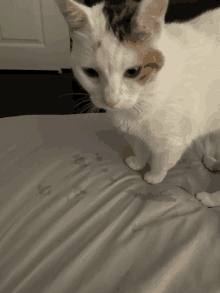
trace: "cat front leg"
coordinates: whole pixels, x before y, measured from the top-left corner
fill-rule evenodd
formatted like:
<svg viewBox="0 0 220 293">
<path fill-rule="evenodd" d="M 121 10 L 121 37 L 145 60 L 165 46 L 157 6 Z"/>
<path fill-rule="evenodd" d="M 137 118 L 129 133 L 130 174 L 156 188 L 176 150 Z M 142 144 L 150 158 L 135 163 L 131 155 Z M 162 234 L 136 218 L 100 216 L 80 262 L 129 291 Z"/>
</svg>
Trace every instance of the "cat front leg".
<svg viewBox="0 0 220 293">
<path fill-rule="evenodd" d="M 209 207 L 216 207 L 220 206 L 220 191 L 216 191 L 218 192 L 213 192 L 215 193 L 210 194 L 206 192 L 201 192 L 196 194 L 196 198 L 202 203 L 202 205 Z"/>
<path fill-rule="evenodd" d="M 151 170 L 144 175 L 144 180 L 150 184 L 158 184 L 162 182 L 166 176 L 169 169 L 171 169 L 178 162 L 182 155 L 184 148 L 182 147 L 176 147 L 172 145 L 166 145 L 163 151 L 152 150 L 151 159 Z"/>
<path fill-rule="evenodd" d="M 209 207 L 216 207 L 220 206 L 220 191 L 218 191 L 211 194 L 206 192 L 201 192 L 196 194 L 196 198 L 202 203 L 202 205 Z M 216 159 L 210 156 L 204 156 L 203 160 L 203 164 L 204 164 L 206 168 L 213 172 L 219 172 L 220 170 L 220 160 L 216 160 Z"/>
<path fill-rule="evenodd" d="M 216 159 L 210 156 L 204 156 L 203 160 L 203 164 L 204 164 L 206 168 L 212 172 L 219 172 L 220 170 L 220 160 L 216 160 Z"/>
<path fill-rule="evenodd" d="M 134 138 L 133 144 L 132 148 L 135 155 L 130 157 L 126 158 L 125 162 L 127 166 L 136 171 L 139 170 L 143 169 L 145 167 L 147 160 L 149 156 L 149 152 L 146 146 L 140 139 L 136 138 Z"/>
</svg>

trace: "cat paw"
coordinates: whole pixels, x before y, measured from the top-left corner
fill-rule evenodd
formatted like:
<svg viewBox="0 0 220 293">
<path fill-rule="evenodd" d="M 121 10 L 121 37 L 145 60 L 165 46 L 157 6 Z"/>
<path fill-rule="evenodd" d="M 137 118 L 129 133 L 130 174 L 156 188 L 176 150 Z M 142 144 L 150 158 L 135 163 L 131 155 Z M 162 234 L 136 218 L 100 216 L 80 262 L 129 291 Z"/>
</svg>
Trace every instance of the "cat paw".
<svg viewBox="0 0 220 293">
<path fill-rule="evenodd" d="M 216 197 L 212 194 L 210 194 L 206 192 L 201 192 L 196 194 L 196 198 L 202 203 L 202 205 L 209 207 L 213 207 L 220 206 L 220 198 L 218 197 L 214 198 Z"/>
<path fill-rule="evenodd" d="M 209 170 L 212 172 L 213 170 L 214 172 L 213 167 L 216 161 L 213 157 L 208 156 L 204 156 L 203 161 L 204 166 Z"/>
<path fill-rule="evenodd" d="M 147 183 L 152 184 L 158 184 L 162 182 L 166 176 L 167 172 L 160 173 L 156 175 L 151 173 L 152 172 L 148 172 L 144 175 L 144 179 Z"/>
<path fill-rule="evenodd" d="M 137 161 L 137 157 L 135 156 L 131 156 L 127 158 L 126 158 L 125 162 L 128 167 L 135 171 L 140 170 L 144 167 L 141 163 Z"/>
</svg>

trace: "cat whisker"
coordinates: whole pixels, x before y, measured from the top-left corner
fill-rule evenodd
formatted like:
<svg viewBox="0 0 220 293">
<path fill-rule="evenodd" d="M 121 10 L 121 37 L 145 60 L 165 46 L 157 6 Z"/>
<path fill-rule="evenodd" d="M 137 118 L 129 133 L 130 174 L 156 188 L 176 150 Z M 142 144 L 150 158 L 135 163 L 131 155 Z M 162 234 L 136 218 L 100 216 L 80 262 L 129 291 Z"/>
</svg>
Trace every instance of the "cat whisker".
<svg viewBox="0 0 220 293">
<path fill-rule="evenodd" d="M 90 108 L 89 109 L 89 113 L 94 114 L 94 105 L 91 104 Z"/>
<path fill-rule="evenodd" d="M 80 113 L 80 114 L 84 113 L 88 113 L 89 109 L 90 109 L 90 105 L 87 105 Z"/>
<path fill-rule="evenodd" d="M 96 119 L 97 117 L 97 115 L 95 114 L 99 113 L 98 110 L 99 112 L 99 108 L 92 103 L 90 104 L 86 107 L 87 108 L 83 110 L 85 111 L 85 110 L 89 111 L 86 113 L 91 113 L 92 115 L 93 113 L 92 118 Z"/>
<path fill-rule="evenodd" d="M 79 95 L 86 96 L 90 96 L 90 94 L 86 93 L 73 93 L 73 95 Z"/>
<path fill-rule="evenodd" d="M 86 102 L 87 100 L 87 102 L 91 100 L 87 98 L 88 99 L 83 99 L 85 100 L 81 101 L 74 106 L 74 109 L 80 105 L 81 104 Z"/>
<path fill-rule="evenodd" d="M 80 32 L 77 32 L 77 34 L 82 36 L 84 38 L 88 39 L 88 36 Z"/>
<path fill-rule="evenodd" d="M 141 111 L 136 107 L 135 106 L 136 111 L 140 114 Z"/>
<path fill-rule="evenodd" d="M 97 117 L 97 115 L 95 114 L 97 114 L 99 109 L 98 108 L 97 106 L 93 105 L 92 109 L 94 121 Z"/>
<path fill-rule="evenodd" d="M 133 108 L 134 108 L 140 115 L 141 111 L 139 108 L 140 106 L 140 109 L 142 104 L 139 100 Z"/>
<path fill-rule="evenodd" d="M 90 103 L 89 105 L 85 105 L 87 106 L 79 113 L 81 114 L 85 111 L 90 109 L 91 107 Z"/>
<path fill-rule="evenodd" d="M 91 96 L 89 94 L 83 93 L 67 93 L 69 94 L 65 94 L 58 97 L 60 98 L 64 96 L 71 95 L 75 96 L 73 95 L 80 95 L 87 96 Z"/>
</svg>

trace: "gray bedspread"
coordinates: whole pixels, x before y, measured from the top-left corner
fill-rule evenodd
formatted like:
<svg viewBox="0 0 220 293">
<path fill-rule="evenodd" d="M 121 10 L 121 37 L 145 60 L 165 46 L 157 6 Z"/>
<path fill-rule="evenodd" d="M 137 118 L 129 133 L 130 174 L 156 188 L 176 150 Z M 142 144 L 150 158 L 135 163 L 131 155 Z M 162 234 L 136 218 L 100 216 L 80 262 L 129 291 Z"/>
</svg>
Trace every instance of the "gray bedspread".
<svg viewBox="0 0 220 293">
<path fill-rule="evenodd" d="M 122 160 L 131 153 L 129 146 L 121 134 L 114 130 L 105 113 L 100 114 L 66 115 L 24 116 L 0 119 L 0 293 L 114 293 L 118 292 L 129 293 L 220 293 L 220 208 L 206 208 L 195 197 L 195 193 L 204 190 L 213 191 L 220 190 L 220 175 L 211 174 L 201 163 L 202 155 L 198 149 L 192 148 L 186 153 L 179 164 L 169 172 L 163 183 L 152 186 L 147 184 L 141 177 L 142 172 L 131 171 Z"/>
</svg>

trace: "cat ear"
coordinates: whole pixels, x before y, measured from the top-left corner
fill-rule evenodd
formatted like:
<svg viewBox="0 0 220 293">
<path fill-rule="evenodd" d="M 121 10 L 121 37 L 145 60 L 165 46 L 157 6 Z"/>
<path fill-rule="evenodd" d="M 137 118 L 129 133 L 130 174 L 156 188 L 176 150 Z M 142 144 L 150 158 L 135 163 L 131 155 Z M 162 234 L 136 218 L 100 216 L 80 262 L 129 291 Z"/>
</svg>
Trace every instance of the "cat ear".
<svg viewBox="0 0 220 293">
<path fill-rule="evenodd" d="M 139 32 L 140 33 L 146 33 L 149 35 L 156 34 L 159 32 L 160 28 L 160 21 L 164 22 L 165 15 L 168 7 L 169 1 L 170 0 L 142 0 L 138 7 L 133 19 L 133 24 L 134 30 Z"/>
<path fill-rule="evenodd" d="M 142 18 L 143 18 L 147 15 L 152 17 L 157 18 L 165 17 L 166 12 L 168 7 L 169 1 L 170 0 L 143 0 L 140 4 L 138 10 L 138 16 Z"/>
<path fill-rule="evenodd" d="M 90 29 L 89 19 L 90 19 L 91 8 L 90 8 L 75 1 L 71 0 L 55 0 L 69 27 L 71 33 L 84 32 L 88 32 Z"/>
</svg>

